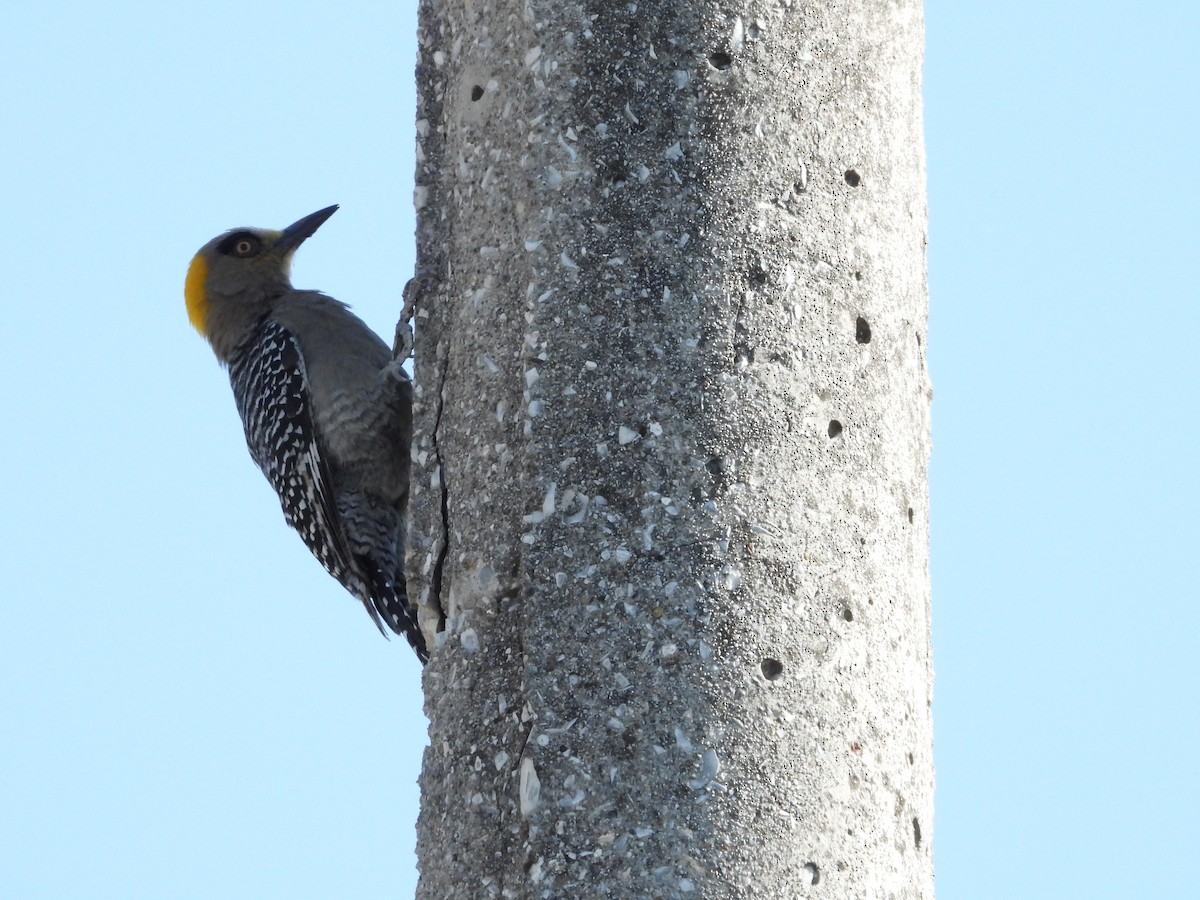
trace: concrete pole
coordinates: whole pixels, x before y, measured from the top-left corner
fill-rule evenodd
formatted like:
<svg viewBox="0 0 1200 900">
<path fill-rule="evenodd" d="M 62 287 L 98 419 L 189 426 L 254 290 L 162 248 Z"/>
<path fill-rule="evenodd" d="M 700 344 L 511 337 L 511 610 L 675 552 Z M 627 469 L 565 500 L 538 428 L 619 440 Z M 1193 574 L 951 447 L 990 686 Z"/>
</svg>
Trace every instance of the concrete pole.
<svg viewBox="0 0 1200 900">
<path fill-rule="evenodd" d="M 425 680 L 431 743 L 424 762 L 418 844 L 421 898 L 928 898 L 933 897 L 930 615 L 927 484 L 930 388 L 926 368 L 925 194 L 920 91 L 923 16 L 918 0 L 759 3 L 664 0 L 422 2 L 418 192 L 420 265 L 435 276 L 415 318 L 417 405 L 409 588 L 432 620 L 446 616 Z"/>
</svg>

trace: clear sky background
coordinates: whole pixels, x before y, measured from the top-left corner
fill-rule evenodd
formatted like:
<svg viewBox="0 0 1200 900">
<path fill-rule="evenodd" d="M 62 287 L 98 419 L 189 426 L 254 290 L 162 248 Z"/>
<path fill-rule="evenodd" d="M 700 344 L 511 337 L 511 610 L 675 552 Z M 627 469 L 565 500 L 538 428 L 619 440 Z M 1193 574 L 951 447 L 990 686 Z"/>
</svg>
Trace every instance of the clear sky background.
<svg viewBox="0 0 1200 900">
<path fill-rule="evenodd" d="M 298 254 L 295 281 L 349 301 L 376 330 L 390 336 L 412 261 L 414 7 L 394 2 L 161 4 L 0 1 L 0 367 L 3 585 L 0 606 L 0 896 L 16 898 L 306 898 L 411 896 L 415 885 L 416 782 L 425 736 L 417 662 L 403 642 L 388 642 L 283 524 L 275 498 L 247 455 L 225 375 L 185 319 L 183 271 L 198 245 L 232 225 L 280 226 L 335 201 L 343 207 Z M 1196 898 L 1200 845 L 1199 482 L 1197 148 L 1200 144 L 1200 5 L 1182 2 L 929 2 L 927 14 L 926 116 L 931 214 L 929 359 L 935 385 L 932 499 L 938 789 L 934 837 L 939 898 Z"/>
</svg>

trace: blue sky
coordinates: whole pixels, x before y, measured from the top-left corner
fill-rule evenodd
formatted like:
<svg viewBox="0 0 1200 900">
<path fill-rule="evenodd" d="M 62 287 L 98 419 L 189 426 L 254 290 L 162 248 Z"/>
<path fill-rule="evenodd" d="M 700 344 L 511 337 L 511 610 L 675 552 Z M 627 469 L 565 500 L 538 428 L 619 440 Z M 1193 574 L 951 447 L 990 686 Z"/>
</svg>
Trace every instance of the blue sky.
<svg viewBox="0 0 1200 900">
<path fill-rule="evenodd" d="M 334 201 L 343 207 L 297 257 L 295 280 L 347 300 L 379 332 L 390 335 L 412 260 L 414 10 L 389 2 L 209 4 L 199 9 L 127 2 L 104 8 L 7 0 L 0 40 L 3 302 L 0 306 L 0 373 L 7 438 L 1 445 L 5 587 L 0 613 L 0 894 L 13 897 L 411 897 L 417 776 L 425 732 L 416 662 L 402 642 L 386 642 L 283 524 L 273 497 L 246 454 L 225 376 L 184 316 L 181 280 L 192 252 L 215 233 L 237 224 L 279 226 Z M 1189 3 L 930 3 L 927 12 L 926 110 L 930 200 L 931 368 L 934 379 L 933 541 L 938 789 L 934 838 L 939 898 L 1192 897 L 1200 821 L 1196 569 L 1200 496 L 1196 341 L 1200 303 L 1196 279 L 1200 13 Z"/>
</svg>

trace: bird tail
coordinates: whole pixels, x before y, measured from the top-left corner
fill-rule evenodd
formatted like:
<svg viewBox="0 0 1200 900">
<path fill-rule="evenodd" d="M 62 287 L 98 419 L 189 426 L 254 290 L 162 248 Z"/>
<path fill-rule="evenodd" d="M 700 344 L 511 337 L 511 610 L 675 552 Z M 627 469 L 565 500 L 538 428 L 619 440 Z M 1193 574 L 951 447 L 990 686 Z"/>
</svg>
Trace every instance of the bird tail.
<svg viewBox="0 0 1200 900">
<path fill-rule="evenodd" d="M 364 605 L 381 633 L 387 636 L 387 629 L 405 638 L 416 653 L 422 664 L 428 661 L 429 655 L 424 636 L 419 626 L 415 612 L 408 598 L 402 573 L 386 573 L 372 560 L 361 557 L 357 560 L 367 577 L 369 597 L 363 599 Z"/>
</svg>

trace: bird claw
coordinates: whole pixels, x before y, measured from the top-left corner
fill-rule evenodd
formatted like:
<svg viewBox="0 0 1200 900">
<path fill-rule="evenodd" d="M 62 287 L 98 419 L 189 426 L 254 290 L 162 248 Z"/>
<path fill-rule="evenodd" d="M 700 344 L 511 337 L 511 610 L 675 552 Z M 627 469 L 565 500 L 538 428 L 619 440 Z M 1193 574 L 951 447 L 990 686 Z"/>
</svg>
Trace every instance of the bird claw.
<svg viewBox="0 0 1200 900">
<path fill-rule="evenodd" d="M 402 364 L 412 356 L 414 341 L 413 331 L 410 322 L 402 321 L 397 324 L 393 346 L 393 362 Z"/>
<path fill-rule="evenodd" d="M 412 355 L 414 340 L 412 321 L 416 313 L 420 301 L 431 292 L 437 280 L 428 272 L 419 272 L 406 283 L 403 292 L 404 301 L 399 321 L 396 328 L 393 350 L 393 356 L 396 361 L 403 362 Z"/>
</svg>

